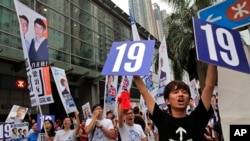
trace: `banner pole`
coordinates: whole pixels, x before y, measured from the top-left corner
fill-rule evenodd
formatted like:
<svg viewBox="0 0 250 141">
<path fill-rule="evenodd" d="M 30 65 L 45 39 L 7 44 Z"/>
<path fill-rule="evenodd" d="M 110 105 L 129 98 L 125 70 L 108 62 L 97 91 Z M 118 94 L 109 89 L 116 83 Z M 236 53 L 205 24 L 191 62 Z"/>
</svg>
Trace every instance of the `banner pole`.
<svg viewBox="0 0 250 141">
<path fill-rule="evenodd" d="M 47 136 L 47 132 L 44 122 L 44 117 L 42 112 L 41 105 L 39 103 L 38 107 L 40 114 L 42 118 L 41 120 L 42 120 L 44 130 L 45 134 L 45 136 Z"/>
</svg>

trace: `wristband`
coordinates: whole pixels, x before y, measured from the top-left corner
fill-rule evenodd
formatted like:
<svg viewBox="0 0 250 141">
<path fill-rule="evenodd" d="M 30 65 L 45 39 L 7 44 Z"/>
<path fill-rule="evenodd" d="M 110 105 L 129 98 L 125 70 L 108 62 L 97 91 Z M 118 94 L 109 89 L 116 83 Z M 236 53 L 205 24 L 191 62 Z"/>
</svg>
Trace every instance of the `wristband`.
<svg viewBox="0 0 250 141">
<path fill-rule="evenodd" d="M 102 129 L 103 125 L 99 126 L 98 128 Z"/>
</svg>

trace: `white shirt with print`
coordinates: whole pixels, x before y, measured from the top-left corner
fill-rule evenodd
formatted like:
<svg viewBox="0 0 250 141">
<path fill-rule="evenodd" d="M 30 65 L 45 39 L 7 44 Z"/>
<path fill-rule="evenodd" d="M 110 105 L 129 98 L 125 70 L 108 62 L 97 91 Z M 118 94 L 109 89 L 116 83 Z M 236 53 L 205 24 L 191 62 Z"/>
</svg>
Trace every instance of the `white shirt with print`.
<svg viewBox="0 0 250 141">
<path fill-rule="evenodd" d="M 106 136 L 105 135 L 103 131 L 99 128 L 96 127 L 94 133 L 93 137 L 91 141 L 109 141 L 109 138 Z M 101 120 L 97 120 L 103 127 L 109 129 L 107 130 L 114 129 L 112 122 L 110 119 L 105 119 L 105 118 Z M 88 126 L 92 120 L 93 119 L 87 119 L 86 124 L 86 126 Z M 91 139 L 92 135 L 92 133 L 88 134 L 89 141 Z"/>
<path fill-rule="evenodd" d="M 144 132 L 143 131 L 141 126 L 137 124 L 135 124 L 132 126 L 130 126 L 125 123 L 124 124 L 122 128 L 119 128 L 119 130 L 121 138 L 122 141 L 142 141 L 140 140 L 146 137 L 146 136 Z"/>
<path fill-rule="evenodd" d="M 75 129 L 73 130 L 64 131 L 63 129 L 58 131 L 57 131 L 55 136 L 54 141 L 75 141 L 76 140 L 76 136 Z"/>
</svg>

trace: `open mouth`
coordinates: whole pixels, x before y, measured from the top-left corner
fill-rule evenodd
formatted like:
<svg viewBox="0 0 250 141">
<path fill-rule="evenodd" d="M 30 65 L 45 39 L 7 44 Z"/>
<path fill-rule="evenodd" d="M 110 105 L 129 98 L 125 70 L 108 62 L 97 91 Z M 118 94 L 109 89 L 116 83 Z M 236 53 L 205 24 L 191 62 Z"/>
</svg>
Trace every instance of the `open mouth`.
<svg viewBox="0 0 250 141">
<path fill-rule="evenodd" d="M 184 98 L 179 98 L 178 100 L 178 104 L 184 104 Z"/>
</svg>

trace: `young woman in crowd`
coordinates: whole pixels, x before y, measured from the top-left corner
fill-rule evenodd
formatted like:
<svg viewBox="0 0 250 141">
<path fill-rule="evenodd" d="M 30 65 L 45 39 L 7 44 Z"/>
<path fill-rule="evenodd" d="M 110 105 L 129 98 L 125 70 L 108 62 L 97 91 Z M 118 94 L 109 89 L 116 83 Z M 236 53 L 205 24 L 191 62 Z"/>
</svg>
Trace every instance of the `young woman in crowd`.
<svg viewBox="0 0 250 141">
<path fill-rule="evenodd" d="M 74 141 L 76 140 L 80 125 L 79 117 L 79 113 L 77 110 L 75 113 L 76 123 L 76 127 L 74 128 L 73 122 L 71 118 L 69 117 L 64 118 L 63 123 L 63 125 L 62 130 L 57 131 L 56 135 L 54 139 L 54 141 Z"/>
<path fill-rule="evenodd" d="M 45 120 L 44 122 L 43 129 L 42 127 L 41 133 L 46 133 L 46 139 L 44 140 L 49 141 L 53 141 L 56 133 L 55 132 L 54 125 L 53 127 L 53 122 L 50 120 Z"/>
</svg>

